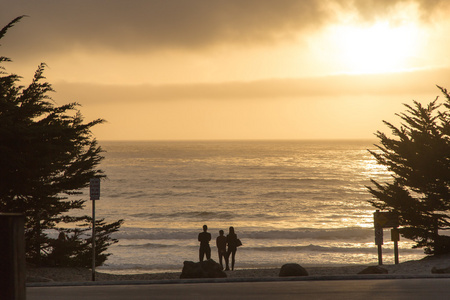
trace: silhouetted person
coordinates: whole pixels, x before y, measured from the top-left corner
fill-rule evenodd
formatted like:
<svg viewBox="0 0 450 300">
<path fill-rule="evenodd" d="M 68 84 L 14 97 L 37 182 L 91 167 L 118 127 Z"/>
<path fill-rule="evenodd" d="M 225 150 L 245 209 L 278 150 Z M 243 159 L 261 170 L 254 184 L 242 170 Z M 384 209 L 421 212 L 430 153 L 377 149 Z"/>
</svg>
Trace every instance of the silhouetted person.
<svg viewBox="0 0 450 300">
<path fill-rule="evenodd" d="M 218 251 L 219 261 L 222 268 L 223 270 L 223 266 L 222 259 L 223 257 L 226 261 L 226 251 L 227 239 L 224 235 L 224 231 L 220 229 L 219 234 L 220 234 L 216 239 L 216 244 Z"/>
<path fill-rule="evenodd" d="M 226 269 L 224 270 L 229 270 L 229 260 L 230 254 L 232 255 L 231 270 L 234 270 L 235 258 L 236 251 L 238 246 L 238 240 L 237 236 L 234 231 L 234 227 L 229 227 L 229 233 L 226 238 L 228 247 L 226 258 Z"/>
<path fill-rule="evenodd" d="M 209 259 L 211 258 L 211 251 L 210 247 L 209 242 L 211 239 L 211 234 L 207 232 L 207 225 L 203 225 L 203 232 L 199 233 L 198 237 L 198 241 L 200 242 L 199 256 L 199 260 L 203 262 L 203 258 L 206 254 L 206 258 Z"/>
<path fill-rule="evenodd" d="M 53 250 L 51 254 L 51 255 L 54 259 L 54 262 L 56 266 L 61 266 L 68 262 L 69 256 L 67 255 L 66 246 L 66 236 L 64 232 L 60 232 L 58 236 L 58 239 L 55 240 L 53 244 Z"/>
</svg>

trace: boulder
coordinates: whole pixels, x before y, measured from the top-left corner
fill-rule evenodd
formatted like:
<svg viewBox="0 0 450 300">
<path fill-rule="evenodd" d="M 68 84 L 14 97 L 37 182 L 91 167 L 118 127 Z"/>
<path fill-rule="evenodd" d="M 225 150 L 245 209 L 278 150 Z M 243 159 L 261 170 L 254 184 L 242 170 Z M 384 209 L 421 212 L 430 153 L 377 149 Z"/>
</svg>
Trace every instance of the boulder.
<svg viewBox="0 0 450 300">
<path fill-rule="evenodd" d="M 379 266 L 370 266 L 366 268 L 358 273 L 359 274 L 388 274 L 388 270 Z"/>
<path fill-rule="evenodd" d="M 191 261 L 184 261 L 184 265 L 179 279 L 200 278 L 227 278 L 226 272 L 222 271 L 222 266 L 211 259 L 204 261 L 195 263 Z"/>
<path fill-rule="evenodd" d="M 284 264 L 281 268 L 279 273 L 279 277 L 299 276 L 308 276 L 308 272 L 301 266 L 299 264 L 293 263 L 287 263 L 289 264 Z"/>
</svg>

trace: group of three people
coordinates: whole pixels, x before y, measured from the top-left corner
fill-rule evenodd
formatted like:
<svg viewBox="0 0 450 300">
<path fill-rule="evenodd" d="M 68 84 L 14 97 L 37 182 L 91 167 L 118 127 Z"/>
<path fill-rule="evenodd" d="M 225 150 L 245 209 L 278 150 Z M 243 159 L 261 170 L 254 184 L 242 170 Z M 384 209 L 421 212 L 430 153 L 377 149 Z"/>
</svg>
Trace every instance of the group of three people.
<svg viewBox="0 0 450 300">
<path fill-rule="evenodd" d="M 219 262 L 223 269 L 223 264 L 222 260 L 224 259 L 226 264 L 225 270 L 230 270 L 229 265 L 229 258 L 231 253 L 232 258 L 231 265 L 231 270 L 234 270 L 235 260 L 235 256 L 238 246 L 240 246 L 240 240 L 238 240 L 236 233 L 235 235 L 234 227 L 229 227 L 229 232 L 227 236 L 224 236 L 224 231 L 222 230 L 219 231 L 219 235 L 216 239 L 216 245 L 218 249 Z M 200 261 L 203 261 L 205 255 L 207 260 L 211 258 L 211 249 L 209 243 L 211 240 L 211 234 L 206 230 L 208 229 L 207 225 L 203 225 L 203 232 L 199 233 L 198 238 L 199 243 L 200 241 L 199 257 Z"/>
</svg>

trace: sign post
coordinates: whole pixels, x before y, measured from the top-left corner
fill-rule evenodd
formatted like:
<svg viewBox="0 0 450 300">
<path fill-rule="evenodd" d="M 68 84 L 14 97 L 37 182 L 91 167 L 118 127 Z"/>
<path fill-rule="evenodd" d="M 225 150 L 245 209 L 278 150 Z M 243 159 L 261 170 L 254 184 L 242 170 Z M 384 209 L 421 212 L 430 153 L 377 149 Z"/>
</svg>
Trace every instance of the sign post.
<svg viewBox="0 0 450 300">
<path fill-rule="evenodd" d="M 375 241 L 378 248 L 378 264 L 382 266 L 382 256 L 383 234 L 383 228 L 389 228 L 393 227 L 391 234 L 391 239 L 394 243 L 395 264 L 399 264 L 398 251 L 398 245 L 399 237 L 398 228 L 399 224 L 398 217 L 395 213 L 389 212 L 380 212 L 378 209 L 374 214 Z"/>
<path fill-rule="evenodd" d="M 396 228 L 391 229 L 391 239 L 394 243 L 394 250 L 395 260 L 395 264 L 399 264 L 399 258 L 398 243 L 399 239 L 400 241 L 400 236 L 399 232 L 398 227 L 394 227 Z"/>
<path fill-rule="evenodd" d="M 378 264 L 381 265 L 383 264 L 382 259 L 382 246 L 384 242 L 383 241 L 383 228 L 379 226 L 375 225 L 375 244 L 377 245 L 378 255 Z"/>
<path fill-rule="evenodd" d="M 95 200 L 99 200 L 100 198 L 100 178 L 91 178 L 90 181 L 90 200 L 92 200 L 92 281 L 95 281 L 95 272 L 96 261 L 95 259 L 96 255 L 95 246 L 96 248 L 95 241 L 96 237 L 95 226 L 96 221 L 95 218 Z"/>
</svg>

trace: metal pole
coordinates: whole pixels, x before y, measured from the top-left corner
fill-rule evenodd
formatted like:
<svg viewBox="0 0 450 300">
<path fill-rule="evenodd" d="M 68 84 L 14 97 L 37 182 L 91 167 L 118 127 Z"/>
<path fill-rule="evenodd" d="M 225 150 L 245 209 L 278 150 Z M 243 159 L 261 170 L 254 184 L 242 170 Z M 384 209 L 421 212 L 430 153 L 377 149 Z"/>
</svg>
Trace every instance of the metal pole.
<svg viewBox="0 0 450 300">
<path fill-rule="evenodd" d="M 395 260 L 395 264 L 399 264 L 399 254 L 398 245 L 398 241 L 394 241 L 394 250 Z"/>
<path fill-rule="evenodd" d="M 378 245 L 378 265 L 382 265 L 383 264 L 382 259 L 382 245 Z"/>
<path fill-rule="evenodd" d="M 90 181 L 90 200 L 92 200 L 92 281 L 95 281 L 95 268 L 96 264 L 95 259 L 96 253 L 95 249 L 96 239 L 95 227 L 96 223 L 95 214 L 95 200 L 99 200 L 100 198 L 100 179 L 98 178 L 91 178 Z"/>
<path fill-rule="evenodd" d="M 398 227 L 393 227 L 395 228 L 391 229 L 391 240 L 394 241 L 394 250 L 395 264 L 399 264 L 399 255 L 398 242 L 400 238 L 399 231 Z"/>
<path fill-rule="evenodd" d="M 95 200 L 92 200 L 92 281 L 95 281 L 95 267 L 96 263 L 95 254 L 96 251 L 95 246 L 96 248 L 95 241 L 96 234 L 95 229 L 95 222 L 96 224 L 95 215 Z"/>
</svg>

